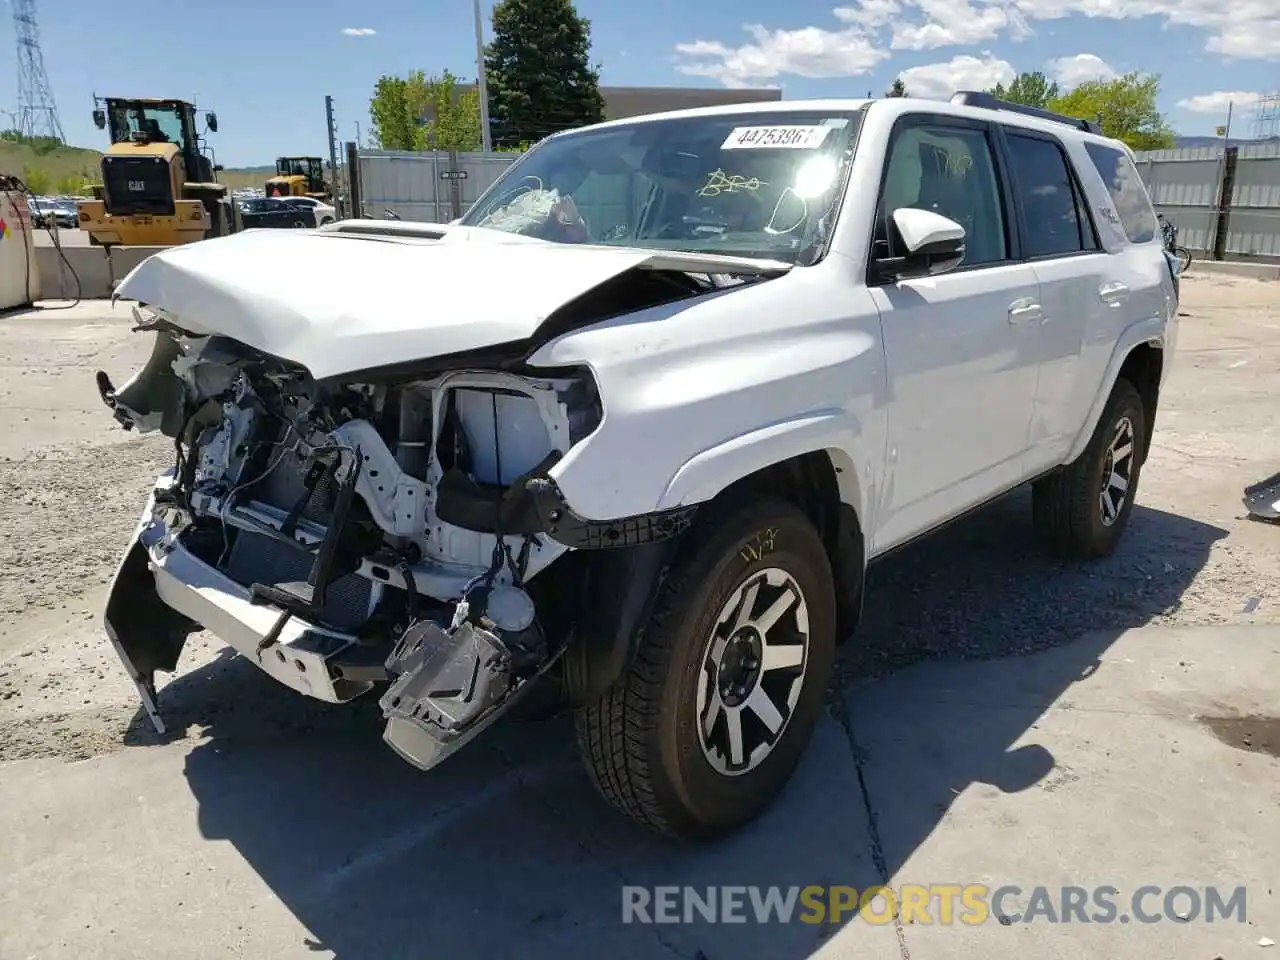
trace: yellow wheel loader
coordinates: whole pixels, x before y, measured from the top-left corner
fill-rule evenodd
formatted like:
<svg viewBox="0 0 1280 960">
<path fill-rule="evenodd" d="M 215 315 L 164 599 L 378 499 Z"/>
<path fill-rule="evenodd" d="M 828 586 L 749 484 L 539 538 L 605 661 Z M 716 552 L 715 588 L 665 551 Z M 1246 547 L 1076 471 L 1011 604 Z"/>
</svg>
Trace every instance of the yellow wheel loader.
<svg viewBox="0 0 1280 960">
<path fill-rule="evenodd" d="M 267 197 L 305 196 L 328 202 L 330 198 L 330 190 L 324 179 L 324 167 L 321 157 L 278 157 L 276 163 L 276 175 L 266 181 L 264 191 Z"/>
<path fill-rule="evenodd" d="M 93 187 L 93 200 L 78 202 L 79 224 L 94 245 L 177 245 L 232 233 L 237 229 L 238 215 L 226 186 L 216 182 L 216 166 L 196 125 L 196 105 L 180 99 L 100 98 L 95 95 L 94 125 L 108 131 L 111 143 L 101 161 L 102 183 Z M 217 114 L 205 113 L 207 130 L 217 132 Z"/>
</svg>

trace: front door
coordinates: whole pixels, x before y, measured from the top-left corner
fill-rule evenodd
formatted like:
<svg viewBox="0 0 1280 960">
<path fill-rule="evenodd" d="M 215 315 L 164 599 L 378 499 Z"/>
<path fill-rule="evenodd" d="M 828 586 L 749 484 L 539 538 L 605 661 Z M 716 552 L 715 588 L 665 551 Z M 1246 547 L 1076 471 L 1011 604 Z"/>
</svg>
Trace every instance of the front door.
<svg viewBox="0 0 1280 960">
<path fill-rule="evenodd" d="M 877 217 L 877 238 L 888 243 L 887 218 L 899 207 L 926 208 L 958 222 L 966 229 L 966 256 L 959 269 L 943 275 L 874 286 L 871 293 L 881 314 L 889 381 L 887 474 L 873 549 L 881 551 L 909 539 L 1007 489 L 1022 479 L 1037 378 L 1036 333 L 1041 317 L 1038 282 L 1031 266 L 1014 260 L 1013 226 L 1002 187 L 1005 178 L 988 124 L 921 113 L 903 117 L 894 128 L 888 147 Z"/>
</svg>

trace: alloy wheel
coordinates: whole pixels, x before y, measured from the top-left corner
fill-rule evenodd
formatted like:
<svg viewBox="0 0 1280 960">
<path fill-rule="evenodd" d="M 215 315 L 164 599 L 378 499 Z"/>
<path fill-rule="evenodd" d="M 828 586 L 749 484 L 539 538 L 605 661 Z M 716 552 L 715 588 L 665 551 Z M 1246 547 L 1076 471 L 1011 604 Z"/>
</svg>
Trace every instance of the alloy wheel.
<svg viewBox="0 0 1280 960">
<path fill-rule="evenodd" d="M 719 774 L 738 776 L 756 768 L 768 756 L 783 735 L 804 686 L 810 635 L 808 602 L 794 577 L 781 568 L 771 567 L 753 573 L 737 587 L 720 610 L 706 646 L 697 694 L 696 713 L 699 739 L 705 759 Z"/>
</svg>

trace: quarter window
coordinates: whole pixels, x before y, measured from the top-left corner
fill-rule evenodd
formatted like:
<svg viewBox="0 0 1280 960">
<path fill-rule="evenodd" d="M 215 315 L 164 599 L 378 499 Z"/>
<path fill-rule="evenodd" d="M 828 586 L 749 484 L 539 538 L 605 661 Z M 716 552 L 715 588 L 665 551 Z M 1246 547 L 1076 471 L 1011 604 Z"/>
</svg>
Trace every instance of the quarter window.
<svg viewBox="0 0 1280 960">
<path fill-rule="evenodd" d="M 930 210 L 959 223 L 966 230 L 964 266 L 1000 262 L 1008 259 L 1007 238 L 991 146 L 985 130 L 939 124 L 910 125 L 896 134 L 890 147 L 880 204 L 882 221 L 879 227 L 880 237 L 888 239 L 888 220 L 896 209 L 906 207 Z"/>
<path fill-rule="evenodd" d="M 1067 160 L 1060 146 L 1049 140 L 1009 133 L 1007 139 L 1017 201 L 1021 205 L 1027 229 L 1024 254 L 1030 258 L 1061 256 L 1096 248 L 1091 226 L 1080 205 Z"/>
<path fill-rule="evenodd" d="M 1147 243 L 1156 236 L 1157 223 L 1148 195 L 1137 170 L 1131 159 L 1122 151 L 1096 143 L 1086 143 L 1086 151 L 1108 189 L 1128 239 L 1132 243 Z"/>
</svg>

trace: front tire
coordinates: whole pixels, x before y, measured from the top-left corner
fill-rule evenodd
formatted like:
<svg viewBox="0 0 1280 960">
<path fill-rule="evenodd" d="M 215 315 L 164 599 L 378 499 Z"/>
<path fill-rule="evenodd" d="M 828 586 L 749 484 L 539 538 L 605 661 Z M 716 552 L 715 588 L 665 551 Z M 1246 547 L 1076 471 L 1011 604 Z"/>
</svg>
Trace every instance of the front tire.
<svg viewBox="0 0 1280 960">
<path fill-rule="evenodd" d="M 1092 559 L 1110 555 L 1119 543 L 1131 515 L 1145 454 L 1147 414 L 1139 392 L 1126 378 L 1118 379 L 1088 446 L 1076 460 L 1058 472 L 1033 483 L 1033 519 L 1039 535 L 1051 550 L 1067 558 Z"/>
<path fill-rule="evenodd" d="M 714 514 L 692 531 L 660 592 L 631 667 L 600 700 L 577 711 L 576 726 L 580 748 L 597 790 L 619 810 L 652 829 L 680 838 L 704 839 L 727 833 L 753 819 L 776 798 L 799 762 L 821 710 L 835 650 L 836 613 L 832 570 L 818 531 L 798 508 L 781 501 L 756 501 Z"/>
</svg>

